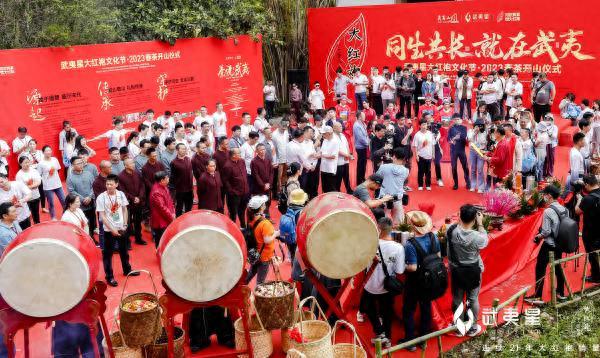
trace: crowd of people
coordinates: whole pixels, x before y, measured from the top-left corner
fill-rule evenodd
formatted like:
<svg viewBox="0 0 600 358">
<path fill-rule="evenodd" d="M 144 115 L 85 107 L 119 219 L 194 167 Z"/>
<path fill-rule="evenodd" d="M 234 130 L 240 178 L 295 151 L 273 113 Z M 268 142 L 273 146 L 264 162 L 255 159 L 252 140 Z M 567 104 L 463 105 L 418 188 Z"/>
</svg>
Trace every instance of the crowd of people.
<svg viewBox="0 0 600 358">
<path fill-rule="evenodd" d="M 415 162 L 417 174 L 416 190 L 432 190 L 432 185 L 444 186 L 441 167 L 444 140 L 449 143 L 454 191 L 459 188 L 459 162 L 466 189 L 484 194 L 513 171 L 540 179 L 552 177 L 559 132 L 550 109 L 556 90 L 544 73 L 535 74 L 531 82 L 530 108 L 526 107 L 517 73 L 503 69 L 485 76 L 461 70 L 453 80 L 434 69 L 426 74 L 409 66 L 391 72 L 384 66 L 382 76 L 375 67 L 368 78 L 358 70 L 349 78 L 339 71 L 333 84 L 336 106 L 325 108 L 327 100 L 317 81 L 305 102 L 297 84 L 290 89 L 291 113 L 275 116 L 276 91 L 269 81 L 264 88 L 265 104 L 253 114 L 243 112 L 240 125 L 231 125 L 222 104 L 217 103 L 212 115 L 204 105 L 192 117 L 168 110 L 158 116 L 149 108 L 137 128 L 125 128 L 122 118 L 115 117 L 112 129 L 89 140 L 79 134 L 70 121 L 64 121 L 57 152 L 48 143 L 40 147 L 22 126 L 11 146 L 0 139 L 0 252 L 22 230 L 41 221 L 40 209 L 52 219 L 60 219 L 86 229 L 102 251 L 106 283 L 117 286 L 112 266 L 112 253 L 119 252 L 123 274 L 140 275 L 131 268 L 129 253 L 133 244 L 147 245 L 142 232 L 149 231 L 157 248 L 164 230 L 177 217 L 196 208 L 224 213 L 256 237 L 256 259 L 249 265 L 247 280 L 263 283 L 275 258 L 277 240 L 285 243 L 292 262 L 292 278 L 302 284 L 302 296 L 316 293 L 302 274 L 305 268 L 296 253 L 295 224 L 305 203 L 322 192 L 345 191 L 361 200 L 374 211 L 379 226 L 379 263 L 365 287 L 357 320 L 367 316 L 378 338 L 390 346 L 393 293 L 386 288 L 390 277 L 405 276 L 403 317 L 406 341 L 417 336 L 414 319 L 416 308 L 420 307 L 420 335 L 431 331 L 431 301 L 437 297 L 434 289 L 420 286 L 423 263 L 446 251 L 452 274 L 470 278 L 452 280 L 453 309 L 466 298 L 476 318 L 483 265 L 479 253 L 489 242 L 478 211 L 471 205 L 462 206 L 458 223 L 448 233 L 448 247 L 443 247 L 432 230 L 431 218 L 423 211 L 403 212 L 411 189 L 410 174 Z M 598 204 L 598 170 L 590 161 L 600 150 L 600 101 L 575 106 L 573 94 L 568 94 L 560 105 L 561 114 L 580 129 L 573 137 L 567 191 L 575 193 L 573 211 L 583 216 L 586 251 L 600 249 L 597 232 Z M 232 328 L 218 308 L 194 311 L 190 334 L 193 351 L 211 344 L 208 336 L 216 330 L 221 344 L 232 345 Z M 552 237 L 556 232 L 556 214 L 544 212 L 543 255 L 553 250 Z M 415 237 L 403 245 L 391 236 L 392 227 L 406 220 L 414 227 Z M 96 152 L 88 145 L 96 140 L 107 140 L 106 150 Z M 328 290 L 339 290 L 339 281 L 322 277 Z M 600 275 L 596 258 L 590 280 L 599 283 Z M 566 193 L 544 192 L 549 202 Z M 351 186 L 351 165 L 356 160 L 355 187 Z M 280 223 L 272 223 L 275 207 L 282 213 Z M 477 323 L 466 334 L 476 336 L 482 329 Z M 19 168 L 8 166 L 12 155 L 16 156 Z M 348 86 L 353 85 L 355 105 L 348 95 Z M 98 168 L 88 160 L 94 156 L 100 157 Z M 540 296 L 543 286 L 537 286 L 535 296 Z M 59 171 L 67 180 L 63 186 Z"/>
</svg>

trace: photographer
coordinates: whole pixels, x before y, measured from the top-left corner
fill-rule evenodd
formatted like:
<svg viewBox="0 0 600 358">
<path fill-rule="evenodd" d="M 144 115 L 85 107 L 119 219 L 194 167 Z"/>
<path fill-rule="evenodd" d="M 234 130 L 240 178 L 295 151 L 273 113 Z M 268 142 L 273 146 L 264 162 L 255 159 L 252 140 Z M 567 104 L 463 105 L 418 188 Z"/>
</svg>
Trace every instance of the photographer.
<svg viewBox="0 0 600 358">
<path fill-rule="evenodd" d="M 377 174 L 373 174 L 368 177 L 366 181 L 357 186 L 354 190 L 352 195 L 357 198 L 363 202 L 371 209 L 377 208 L 381 206 L 387 202 L 393 199 L 393 197 L 389 195 L 384 195 L 378 199 L 373 199 L 370 192 L 374 192 L 380 189 L 383 183 L 383 177 Z"/>
<path fill-rule="evenodd" d="M 386 156 L 386 152 L 392 149 L 392 144 L 390 144 L 386 135 L 386 130 L 384 125 L 380 124 L 376 124 L 371 139 L 370 143 L 371 159 L 373 163 L 373 169 L 375 173 Z"/>
<path fill-rule="evenodd" d="M 404 194 L 404 184 L 409 174 L 409 170 L 404 165 L 406 158 L 406 154 L 404 150 L 400 148 L 395 148 L 393 151 L 393 156 L 392 163 L 382 164 L 376 174 L 379 175 L 383 178 L 381 189 L 379 193 L 380 198 L 386 196 L 392 196 L 392 200 L 387 202 L 387 211 L 391 211 L 390 215 L 396 224 L 403 222 L 404 212 L 402 203 L 402 199 Z"/>
<path fill-rule="evenodd" d="M 583 177 L 583 181 L 587 195 L 580 199 L 576 206 L 575 211 L 577 215 L 583 214 L 583 222 L 582 237 L 585 249 L 589 253 L 600 249 L 600 188 L 597 177 L 591 173 Z M 591 269 L 591 276 L 586 277 L 587 282 L 600 283 L 600 265 L 597 252 L 596 254 L 590 254 L 589 258 Z"/>
<path fill-rule="evenodd" d="M 412 121 L 399 114 L 396 117 L 397 124 L 396 125 L 396 129 L 394 133 L 394 148 L 400 148 L 404 150 L 406 154 L 405 166 L 410 170 L 411 164 L 412 153 L 410 148 L 413 131 Z"/>
<path fill-rule="evenodd" d="M 481 331 L 481 326 L 476 324 L 479 311 L 479 304 L 478 299 L 481 286 L 481 277 L 484 269 L 483 262 L 480 255 L 480 251 L 488 245 L 488 236 L 482 224 L 483 214 L 470 204 L 461 206 L 459 215 L 460 219 L 459 223 L 449 227 L 447 234 L 447 244 L 448 260 L 452 277 L 451 281 L 452 303 L 452 310 L 456 311 L 458 307 L 466 297 L 468 307 L 472 310 L 475 320 L 474 325 L 466 334 L 470 336 L 477 336 Z"/>
<path fill-rule="evenodd" d="M 535 294 L 524 298 L 529 304 L 542 303 L 542 298 L 544 282 L 549 261 L 549 252 L 554 251 L 554 260 L 560 260 L 562 256 L 562 252 L 558 249 L 555 241 L 558 235 L 560 220 L 558 213 L 562 215 L 568 215 L 568 210 L 556 201 L 560 194 L 560 190 L 555 186 L 550 184 L 545 187 L 542 192 L 545 202 L 550 204 L 543 212 L 543 219 L 539 234 L 535 237 L 534 241 L 537 245 L 543 239 L 543 243 L 537 257 L 535 272 Z M 556 265 L 556 278 L 557 282 L 556 291 L 559 300 L 564 300 L 564 287 L 565 277 L 561 265 Z"/>
</svg>

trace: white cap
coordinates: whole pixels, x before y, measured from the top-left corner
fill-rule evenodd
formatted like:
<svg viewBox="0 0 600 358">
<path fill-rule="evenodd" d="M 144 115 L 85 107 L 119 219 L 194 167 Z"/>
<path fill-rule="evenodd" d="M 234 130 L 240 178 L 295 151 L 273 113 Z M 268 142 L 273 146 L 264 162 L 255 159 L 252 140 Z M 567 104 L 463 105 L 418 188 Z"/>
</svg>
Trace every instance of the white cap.
<svg viewBox="0 0 600 358">
<path fill-rule="evenodd" d="M 249 199 L 248 207 L 255 210 L 258 209 L 264 204 L 268 201 L 268 197 L 265 195 L 257 195 L 252 197 L 251 197 L 250 201 Z"/>
<path fill-rule="evenodd" d="M 327 125 L 323 127 L 321 131 L 323 133 L 333 133 L 333 128 L 330 126 Z"/>
</svg>

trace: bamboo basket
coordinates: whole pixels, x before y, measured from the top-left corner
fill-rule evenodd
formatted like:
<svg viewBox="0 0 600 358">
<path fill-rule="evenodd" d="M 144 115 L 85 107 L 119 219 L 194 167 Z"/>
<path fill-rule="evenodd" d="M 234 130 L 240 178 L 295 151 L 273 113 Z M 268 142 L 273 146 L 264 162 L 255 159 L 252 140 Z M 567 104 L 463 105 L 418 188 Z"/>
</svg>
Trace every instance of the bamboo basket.
<svg viewBox="0 0 600 358">
<path fill-rule="evenodd" d="M 294 320 L 291 326 L 287 328 L 281 329 L 281 342 L 283 353 L 287 353 L 290 348 L 291 344 L 290 340 L 291 340 L 289 333 L 293 326 L 293 325 L 297 323 L 299 319 L 299 315 L 302 314 L 304 320 L 315 320 L 316 316 L 312 310 L 294 310 Z"/>
<path fill-rule="evenodd" d="M 107 341 L 109 338 L 111 343 L 113 353 L 115 358 L 143 358 L 143 353 L 142 348 L 138 347 L 134 348 L 126 346 L 125 342 L 121 333 L 118 329 L 118 325 L 116 313 L 117 311 L 115 310 L 114 320 L 118 331 L 111 332 L 109 337 L 104 337 L 103 343 L 105 352 L 106 352 L 105 356 L 110 356 Z"/>
<path fill-rule="evenodd" d="M 290 349 L 294 349 L 303 354 L 308 358 L 333 358 L 333 348 L 331 340 L 331 335 L 332 331 L 327 319 L 315 297 L 310 296 L 306 298 L 299 303 L 299 310 L 303 307 L 306 302 L 311 301 L 314 306 L 318 309 L 319 316 L 313 320 L 304 320 L 303 315 L 299 315 L 299 321 L 293 326 L 298 329 L 303 337 L 309 341 L 305 343 L 301 343 L 290 339 Z"/>
<path fill-rule="evenodd" d="M 145 270 L 139 270 L 149 275 L 151 281 L 154 289 L 154 293 L 137 293 L 131 294 L 123 298 L 129 275 L 127 277 L 123 289 L 119 306 L 120 330 L 123 336 L 125 342 L 128 347 L 141 347 L 153 344 L 160 335 L 161 331 L 161 313 L 157 290 L 150 272 Z M 132 312 L 124 310 L 123 307 L 126 303 L 139 299 L 151 301 L 156 303 L 156 307 L 146 311 L 138 312 Z"/>
<path fill-rule="evenodd" d="M 168 358 L 168 339 L 166 329 L 162 328 L 161 334 L 154 343 L 146 347 L 145 352 L 146 353 L 145 358 Z M 174 358 L 184 358 L 184 352 L 185 332 L 182 328 L 178 327 L 174 327 Z"/>
<path fill-rule="evenodd" d="M 338 320 L 334 326 L 332 335 L 333 351 L 335 358 L 366 358 L 367 354 L 360 341 L 355 330 L 354 326 L 348 322 L 343 320 Z M 336 343 L 336 332 L 342 324 L 351 330 L 353 335 L 353 339 L 352 343 Z"/>
<path fill-rule="evenodd" d="M 265 329 L 258 312 L 256 314 L 250 316 L 249 324 L 250 338 L 255 358 L 266 358 L 271 356 L 273 352 L 273 345 L 271 332 Z M 246 339 L 243 326 L 242 317 L 240 317 L 234 322 L 235 338 L 235 346 L 237 350 L 243 350 L 247 349 Z M 238 357 L 249 357 L 248 353 L 247 354 L 238 355 Z M 251 299 L 251 306 L 256 310 L 253 303 Z"/>
<path fill-rule="evenodd" d="M 289 282 L 281 281 L 270 281 L 256 286 L 254 294 L 256 310 L 262 318 L 265 329 L 272 330 L 287 328 L 294 324 L 294 308 L 295 286 Z M 274 288 L 280 284 L 282 289 L 290 289 L 289 293 L 283 296 L 261 296 L 257 291 L 260 286 L 270 285 Z"/>
</svg>

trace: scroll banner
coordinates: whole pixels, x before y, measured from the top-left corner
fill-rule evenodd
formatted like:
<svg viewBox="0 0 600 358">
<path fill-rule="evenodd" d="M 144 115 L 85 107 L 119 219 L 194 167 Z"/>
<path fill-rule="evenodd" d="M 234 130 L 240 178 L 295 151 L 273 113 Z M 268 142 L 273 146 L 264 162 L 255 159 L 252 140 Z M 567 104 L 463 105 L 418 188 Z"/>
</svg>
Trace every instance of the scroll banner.
<svg viewBox="0 0 600 358">
<path fill-rule="evenodd" d="M 468 69 L 473 76 L 476 72 L 488 73 L 501 68 L 512 68 L 524 84 L 525 94 L 528 98 L 531 73 L 544 71 L 557 87 L 555 110 L 566 92 L 575 92 L 579 101 L 583 98 L 595 99 L 600 91 L 600 75 L 596 70 L 600 63 L 600 45 L 598 41 L 600 30 L 597 25 L 600 9 L 594 0 L 577 1 L 577 6 L 566 0 L 545 0 L 542 11 L 538 0 L 519 0 L 495 1 L 481 0 L 479 1 L 449 2 L 312 9 L 308 12 L 310 80 L 322 82 L 329 104 L 332 104 L 335 71 L 339 66 L 346 73 L 359 66 L 368 75 L 372 66 L 389 66 L 391 73 L 398 66 L 409 64 L 426 72 L 437 65 L 441 73 L 454 77 L 458 69 Z M 349 96 L 353 99 L 353 86 L 349 86 Z"/>
<path fill-rule="evenodd" d="M 31 136 L 39 141 L 38 149 L 45 144 L 52 145 L 58 157 L 58 136 L 63 120 L 70 120 L 79 133 L 91 138 L 111 129 L 113 116 L 122 116 L 126 123 L 125 127 L 135 127 L 144 120 L 144 112 L 151 107 L 156 113 L 155 118 L 166 110 L 179 111 L 191 118 L 201 105 L 206 105 L 210 113 L 214 112 L 216 101 L 221 101 L 228 116 L 228 127 L 241 122 L 241 113 L 247 111 L 254 113 L 262 103 L 262 43 L 247 36 L 236 36 L 235 39 L 198 38 L 178 40 L 174 46 L 158 41 L 121 43 L 54 48 L 21 49 L 0 51 L 0 137 L 10 144 L 15 137 L 19 126 L 27 127 Z M 101 139 L 91 146 L 105 153 L 106 141 Z"/>
</svg>

